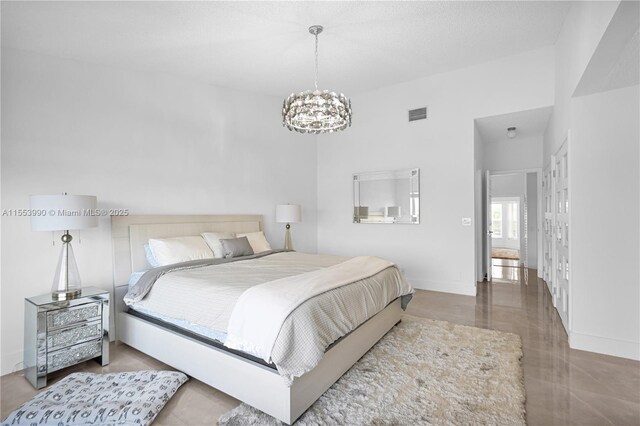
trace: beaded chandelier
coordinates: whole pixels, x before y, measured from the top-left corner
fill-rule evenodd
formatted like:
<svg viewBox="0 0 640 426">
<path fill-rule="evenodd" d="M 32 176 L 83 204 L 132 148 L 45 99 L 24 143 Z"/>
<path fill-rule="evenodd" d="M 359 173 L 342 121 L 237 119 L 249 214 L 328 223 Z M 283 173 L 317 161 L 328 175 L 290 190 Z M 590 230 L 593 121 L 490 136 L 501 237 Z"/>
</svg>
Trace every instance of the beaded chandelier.
<svg viewBox="0 0 640 426">
<path fill-rule="evenodd" d="M 309 27 L 309 32 L 315 36 L 315 89 L 301 92 L 296 94 L 292 93 L 283 103 L 283 127 L 303 133 L 310 133 L 314 134 L 332 132 L 345 129 L 351 125 L 352 113 L 350 100 L 342 93 L 338 94 L 332 91 L 318 89 L 318 35 L 323 31 L 323 27 L 319 25 Z"/>
</svg>

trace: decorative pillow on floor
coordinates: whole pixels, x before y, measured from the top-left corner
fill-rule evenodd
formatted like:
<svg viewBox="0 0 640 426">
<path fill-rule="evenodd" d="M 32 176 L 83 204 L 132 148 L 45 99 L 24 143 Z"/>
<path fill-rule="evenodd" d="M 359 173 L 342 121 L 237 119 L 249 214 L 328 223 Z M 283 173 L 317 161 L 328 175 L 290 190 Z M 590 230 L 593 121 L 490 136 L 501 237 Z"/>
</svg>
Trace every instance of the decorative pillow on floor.
<svg viewBox="0 0 640 426">
<path fill-rule="evenodd" d="M 149 425 L 180 386 L 188 380 L 185 374 L 173 371 L 140 371 L 102 374 L 86 373 L 74 373 L 41 392 L 12 413 L 2 422 L 2 426 L 17 425 L 129 425 Z"/>
</svg>

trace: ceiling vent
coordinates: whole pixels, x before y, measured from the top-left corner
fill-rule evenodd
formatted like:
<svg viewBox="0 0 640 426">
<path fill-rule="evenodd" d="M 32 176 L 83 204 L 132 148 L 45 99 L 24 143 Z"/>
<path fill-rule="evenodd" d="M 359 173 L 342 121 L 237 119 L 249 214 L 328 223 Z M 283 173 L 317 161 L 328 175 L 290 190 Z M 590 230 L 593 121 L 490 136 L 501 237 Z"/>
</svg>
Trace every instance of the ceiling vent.
<svg viewBox="0 0 640 426">
<path fill-rule="evenodd" d="M 427 107 L 424 107 L 420 108 L 409 110 L 409 122 L 420 120 L 423 120 L 427 118 Z"/>
</svg>

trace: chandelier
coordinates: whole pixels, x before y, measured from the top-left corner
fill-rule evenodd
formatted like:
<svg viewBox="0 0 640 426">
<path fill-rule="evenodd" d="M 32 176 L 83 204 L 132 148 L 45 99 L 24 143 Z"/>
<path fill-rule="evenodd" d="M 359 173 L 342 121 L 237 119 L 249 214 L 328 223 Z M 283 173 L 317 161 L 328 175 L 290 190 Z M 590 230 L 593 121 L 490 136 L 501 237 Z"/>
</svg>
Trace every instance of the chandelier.
<svg viewBox="0 0 640 426">
<path fill-rule="evenodd" d="M 283 102 L 283 127 L 303 133 L 315 133 L 313 134 L 332 132 L 345 129 L 351 125 L 352 113 L 350 100 L 342 93 L 338 94 L 332 91 L 318 89 L 318 35 L 323 31 L 323 27 L 319 25 L 309 27 L 309 32 L 315 36 L 315 89 L 289 95 Z"/>
</svg>

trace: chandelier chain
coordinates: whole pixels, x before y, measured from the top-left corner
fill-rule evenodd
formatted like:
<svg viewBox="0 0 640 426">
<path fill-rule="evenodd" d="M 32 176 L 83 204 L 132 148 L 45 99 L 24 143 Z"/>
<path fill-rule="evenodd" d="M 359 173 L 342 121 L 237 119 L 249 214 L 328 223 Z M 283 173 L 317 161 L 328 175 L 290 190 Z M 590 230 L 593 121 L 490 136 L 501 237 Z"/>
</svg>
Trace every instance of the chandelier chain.
<svg viewBox="0 0 640 426">
<path fill-rule="evenodd" d="M 315 37 L 315 89 L 318 90 L 318 35 L 316 32 Z"/>
</svg>

